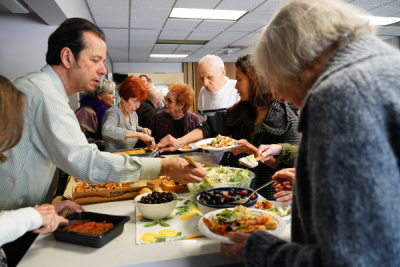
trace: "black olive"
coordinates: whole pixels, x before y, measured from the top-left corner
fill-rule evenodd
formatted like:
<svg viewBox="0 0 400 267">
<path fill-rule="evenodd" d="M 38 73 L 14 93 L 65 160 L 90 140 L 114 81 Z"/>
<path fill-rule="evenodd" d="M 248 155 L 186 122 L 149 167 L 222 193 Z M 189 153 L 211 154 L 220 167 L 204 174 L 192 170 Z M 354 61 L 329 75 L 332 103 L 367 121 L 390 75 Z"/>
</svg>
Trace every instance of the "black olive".
<svg viewBox="0 0 400 267">
<path fill-rule="evenodd" d="M 216 201 L 213 199 L 211 200 L 207 203 L 214 205 L 216 204 Z"/>
<path fill-rule="evenodd" d="M 238 221 L 237 223 L 236 221 L 235 226 L 240 226 L 241 225 Z"/>
<path fill-rule="evenodd" d="M 215 194 L 213 195 L 218 195 L 216 194 L 221 195 L 221 191 L 217 190 L 216 189 L 213 193 Z"/>
<path fill-rule="evenodd" d="M 232 231 L 232 226 L 230 225 L 229 224 L 226 228 L 227 233 L 228 232 Z"/>
</svg>

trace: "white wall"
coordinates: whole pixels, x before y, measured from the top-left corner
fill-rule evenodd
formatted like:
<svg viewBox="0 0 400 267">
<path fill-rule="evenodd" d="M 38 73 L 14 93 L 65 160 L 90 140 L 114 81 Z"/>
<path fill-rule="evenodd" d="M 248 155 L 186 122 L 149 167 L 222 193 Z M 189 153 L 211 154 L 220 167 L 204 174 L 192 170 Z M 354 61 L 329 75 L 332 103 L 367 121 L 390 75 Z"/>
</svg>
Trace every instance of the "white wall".
<svg viewBox="0 0 400 267">
<path fill-rule="evenodd" d="M 1 38 L 0 45 L 0 74 L 10 79 L 14 79 L 42 67 L 46 64 L 45 59 L 47 48 L 47 40 L 49 36 L 57 27 L 44 24 L 38 16 L 27 14 L 0 14 L 0 34 Z"/>
</svg>

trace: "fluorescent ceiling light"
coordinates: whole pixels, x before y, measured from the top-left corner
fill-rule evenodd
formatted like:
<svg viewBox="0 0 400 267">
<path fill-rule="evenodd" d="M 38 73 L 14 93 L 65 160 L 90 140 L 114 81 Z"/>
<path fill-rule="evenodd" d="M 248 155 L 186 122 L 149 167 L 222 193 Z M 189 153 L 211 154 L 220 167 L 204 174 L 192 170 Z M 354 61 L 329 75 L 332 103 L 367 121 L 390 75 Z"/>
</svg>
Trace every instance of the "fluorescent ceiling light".
<svg viewBox="0 0 400 267">
<path fill-rule="evenodd" d="M 168 40 L 158 39 L 156 42 L 156 44 L 177 44 L 194 45 L 204 45 L 209 41 L 207 40 Z"/>
<path fill-rule="evenodd" d="M 150 57 L 155 58 L 184 58 L 188 56 L 188 54 L 150 54 Z"/>
<path fill-rule="evenodd" d="M 369 22 L 371 25 L 384 26 L 399 22 L 400 20 L 400 18 L 396 17 L 384 17 L 372 16 L 368 16 L 364 18 L 366 18 L 370 21 Z"/>
<path fill-rule="evenodd" d="M 182 8 L 174 8 L 170 14 L 170 18 L 196 19 L 220 20 L 237 20 L 244 15 L 248 11 L 232 10 L 226 10 L 206 9 L 202 9 Z"/>
</svg>

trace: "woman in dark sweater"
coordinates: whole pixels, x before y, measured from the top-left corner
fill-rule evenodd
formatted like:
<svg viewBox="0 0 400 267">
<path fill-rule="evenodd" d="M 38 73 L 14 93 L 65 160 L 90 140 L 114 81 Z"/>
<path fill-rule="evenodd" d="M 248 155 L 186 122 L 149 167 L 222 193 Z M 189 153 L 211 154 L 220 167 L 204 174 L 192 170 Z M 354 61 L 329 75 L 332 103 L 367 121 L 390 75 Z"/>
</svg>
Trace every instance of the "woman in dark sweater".
<svg viewBox="0 0 400 267">
<path fill-rule="evenodd" d="M 251 63 L 249 54 L 244 54 L 237 59 L 235 72 L 237 81 L 236 88 L 241 98 L 241 100 L 225 112 L 218 112 L 199 125 L 197 129 L 179 139 L 175 139 L 168 137 L 160 141 L 159 146 L 164 146 L 169 145 L 170 147 L 163 149 L 166 151 L 171 151 L 180 147 L 181 145 L 193 142 L 206 138 L 214 137 L 218 134 L 225 136 L 230 136 L 237 141 L 238 146 L 234 148 L 227 150 L 222 159 L 220 164 L 225 166 L 242 167 L 239 163 L 239 158 L 252 154 L 257 153 L 259 144 L 268 144 L 284 143 L 297 144 L 299 141 L 299 135 L 296 130 L 297 124 L 297 120 L 296 116 L 286 103 L 281 103 L 275 100 L 273 94 L 269 91 L 265 89 L 265 85 L 259 81 L 255 70 Z M 258 187 L 271 180 L 271 177 L 277 170 L 288 166 L 271 158 L 265 165 L 261 164 L 256 168 L 251 170 L 255 172 L 256 177 L 253 181 L 252 188 Z M 267 199 L 274 200 L 275 189 L 270 185 L 259 192 Z"/>
<path fill-rule="evenodd" d="M 103 80 L 96 88 L 94 92 L 87 91 L 83 97 L 79 101 L 81 106 L 76 110 L 75 114 L 79 122 L 81 129 L 84 133 L 89 143 L 95 143 L 100 150 L 104 150 L 104 145 L 103 138 L 101 132 L 101 128 L 102 122 L 104 115 L 108 108 L 114 105 L 115 93 L 114 95 L 115 84 L 113 81 L 107 80 Z"/>
</svg>

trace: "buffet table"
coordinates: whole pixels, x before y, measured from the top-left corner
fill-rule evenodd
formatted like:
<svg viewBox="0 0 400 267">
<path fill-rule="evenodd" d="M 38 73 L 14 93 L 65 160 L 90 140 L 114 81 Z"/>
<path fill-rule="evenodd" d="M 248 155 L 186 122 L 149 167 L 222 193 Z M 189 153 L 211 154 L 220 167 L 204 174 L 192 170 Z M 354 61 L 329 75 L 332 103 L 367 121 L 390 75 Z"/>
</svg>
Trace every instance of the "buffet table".
<svg viewBox="0 0 400 267">
<path fill-rule="evenodd" d="M 205 237 L 200 237 L 186 240 L 136 245 L 136 212 L 134 200 L 123 200 L 125 201 L 110 202 L 87 205 L 83 207 L 88 211 L 113 215 L 127 215 L 132 218 L 125 224 L 122 234 L 101 248 L 94 248 L 61 242 L 55 240 L 53 234 L 39 235 L 19 264 L 20 267 L 29 266 L 136 266 L 177 266 L 189 266 L 193 267 L 200 266 L 217 266 L 238 263 L 237 259 L 234 257 L 221 256 L 220 243 L 209 239 Z M 278 236 L 286 241 L 290 241 L 290 224 L 287 224 L 285 230 Z"/>
</svg>

